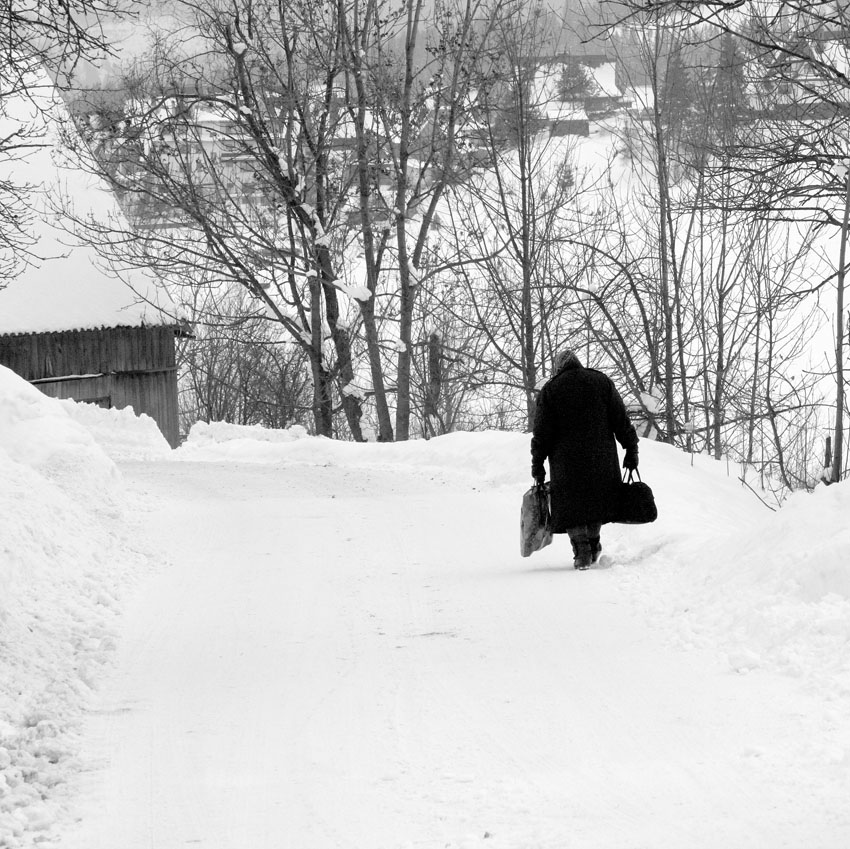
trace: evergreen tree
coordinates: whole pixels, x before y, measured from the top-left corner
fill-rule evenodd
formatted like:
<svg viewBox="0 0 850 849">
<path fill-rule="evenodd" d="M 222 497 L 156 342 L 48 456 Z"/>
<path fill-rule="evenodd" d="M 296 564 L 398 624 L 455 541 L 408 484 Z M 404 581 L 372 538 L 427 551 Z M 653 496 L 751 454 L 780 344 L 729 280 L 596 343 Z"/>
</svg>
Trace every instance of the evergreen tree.
<svg viewBox="0 0 850 849">
<path fill-rule="evenodd" d="M 717 64 L 713 70 L 712 81 L 712 100 L 715 119 L 713 123 L 717 144 L 724 149 L 734 143 L 737 129 L 741 123 L 747 121 L 751 112 L 746 89 L 745 65 L 747 60 L 737 41 L 732 35 L 727 33 L 722 38 Z"/>
<path fill-rule="evenodd" d="M 684 140 L 692 138 L 698 111 L 696 107 L 695 88 L 692 69 L 686 64 L 682 46 L 678 46 L 669 53 L 659 95 L 659 103 L 662 119 L 670 141 L 674 149 Z"/>
<path fill-rule="evenodd" d="M 558 96 L 563 101 L 580 100 L 595 93 L 596 87 L 587 67 L 580 62 L 571 59 L 564 65 L 563 70 L 558 82 Z"/>
</svg>

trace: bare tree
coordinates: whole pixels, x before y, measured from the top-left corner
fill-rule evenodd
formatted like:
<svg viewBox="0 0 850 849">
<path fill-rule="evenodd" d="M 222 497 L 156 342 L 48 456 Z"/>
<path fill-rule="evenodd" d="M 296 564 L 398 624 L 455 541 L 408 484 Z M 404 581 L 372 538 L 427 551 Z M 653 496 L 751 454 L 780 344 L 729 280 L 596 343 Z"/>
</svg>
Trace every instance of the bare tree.
<svg viewBox="0 0 850 849">
<path fill-rule="evenodd" d="M 89 137 L 94 164 L 123 198 L 141 232 L 121 234 L 111 241 L 135 254 L 136 261 L 183 273 L 187 279 L 240 286 L 252 294 L 270 320 L 281 324 L 309 358 L 313 375 L 317 432 L 332 435 L 336 397 L 345 414 L 348 434 L 362 439 L 360 421 L 367 401 L 374 403 L 378 439 L 408 438 L 413 309 L 426 275 L 428 239 L 440 200 L 455 174 L 456 136 L 465 116 L 477 57 L 490 29 L 480 2 L 395 5 L 389 2 L 357 4 L 236 0 L 221 5 L 203 0 L 180 0 L 195 35 L 188 52 L 165 37 L 127 83 L 129 110 Z M 395 433 L 390 415 L 390 392 L 397 393 Z M 356 357 L 363 350 L 368 378 Z"/>
<path fill-rule="evenodd" d="M 227 295 L 222 303 L 197 302 L 188 321 L 194 332 L 180 339 L 178 354 L 181 429 L 186 433 L 196 421 L 224 421 L 245 425 L 257 424 L 272 428 L 285 428 L 298 423 L 312 430 L 312 391 L 302 349 L 288 339 L 280 328 L 256 315 L 247 296 L 238 293 L 236 297 Z"/>
<path fill-rule="evenodd" d="M 539 4 L 518 9 L 496 21 L 492 41 L 493 55 L 480 83 L 475 132 L 470 134 L 470 142 L 484 168 L 453 188 L 448 197 L 452 237 L 442 249 L 444 261 L 451 264 L 453 285 L 462 287 L 463 297 L 457 297 L 450 284 L 444 284 L 441 298 L 455 321 L 476 329 L 486 342 L 482 365 L 488 370 L 488 384 L 500 397 L 500 408 L 512 404 L 513 427 L 530 423 L 541 376 L 546 373 L 556 347 L 569 338 L 571 305 L 576 299 L 562 262 L 563 248 L 575 234 L 577 198 L 581 193 L 569 138 L 553 136 L 547 115 L 553 102 L 558 101 L 558 60 L 553 51 L 551 20 Z"/>
<path fill-rule="evenodd" d="M 352 13 L 339 17 L 345 58 L 346 105 L 356 138 L 358 243 L 363 259 L 364 282 L 372 297 L 361 301 L 360 306 L 377 414 L 379 439 L 406 439 L 410 436 L 412 351 L 417 341 L 413 336 L 415 304 L 430 275 L 437 272 L 429 246 L 438 210 L 449 187 L 459 179 L 463 166 L 457 145 L 469 120 L 481 67 L 491 41 L 495 22 L 510 14 L 517 0 L 444 0 L 431 4 L 418 0 L 398 6 L 388 2 L 352 6 Z M 396 398 L 395 430 L 391 421 L 386 362 L 380 346 L 382 327 L 391 324 L 397 339 L 393 372 Z M 393 312 L 380 308 L 381 301 L 391 303 Z"/>
<path fill-rule="evenodd" d="M 748 133 L 737 136 L 732 145 L 714 144 L 714 157 L 725 147 L 723 167 L 733 176 L 735 199 L 728 201 L 756 216 L 778 221 L 806 219 L 838 234 L 836 255 L 833 259 L 835 289 L 835 422 L 832 479 L 837 481 L 843 473 L 844 353 L 843 322 L 847 226 L 845 222 L 848 188 L 843 166 L 850 121 L 850 83 L 845 72 L 847 61 L 846 36 L 850 21 L 845 3 L 795 1 L 774 5 L 747 0 L 732 7 L 722 3 L 693 3 L 665 0 L 651 5 L 625 3 L 610 6 L 619 26 L 650 31 L 671 27 L 697 51 L 718 40 L 737 45 L 752 101 Z"/>
<path fill-rule="evenodd" d="M 149 61 L 139 62 L 124 82 L 125 96 L 121 114 L 86 124 L 90 166 L 109 182 L 130 214 L 131 229 L 122 229 L 119 222 L 90 232 L 94 239 L 112 248 L 112 255 L 196 286 L 243 289 L 254 299 L 258 316 L 281 327 L 306 355 L 312 375 L 315 432 L 334 435 L 334 383 L 340 387 L 339 397 L 350 435 L 360 440 L 360 399 L 343 391 L 354 379 L 348 332 L 340 317 L 340 293 L 330 230 L 341 205 L 340 172 L 329 163 L 333 129 L 328 104 L 335 72 L 322 55 L 316 63 L 302 62 L 294 44 L 306 16 L 317 44 L 326 45 L 310 4 L 278 7 L 278 14 L 247 1 L 226 7 L 204 2 L 180 4 L 191 19 L 195 36 L 188 56 L 167 36 L 154 43 Z"/>
</svg>

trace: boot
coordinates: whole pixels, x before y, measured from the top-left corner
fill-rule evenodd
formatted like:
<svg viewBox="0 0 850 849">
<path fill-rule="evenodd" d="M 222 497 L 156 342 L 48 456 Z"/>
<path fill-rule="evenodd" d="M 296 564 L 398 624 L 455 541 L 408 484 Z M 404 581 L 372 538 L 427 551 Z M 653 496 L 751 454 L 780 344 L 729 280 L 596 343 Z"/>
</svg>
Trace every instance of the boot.
<svg viewBox="0 0 850 849">
<path fill-rule="evenodd" d="M 588 541 L 590 545 L 592 558 L 592 563 L 596 563 L 600 558 L 602 549 L 601 542 L 599 537 L 591 537 Z"/>
<path fill-rule="evenodd" d="M 586 540 L 572 541 L 574 556 L 574 568 L 578 570 L 585 570 L 589 568 L 593 561 L 593 555 L 590 543 Z"/>
</svg>

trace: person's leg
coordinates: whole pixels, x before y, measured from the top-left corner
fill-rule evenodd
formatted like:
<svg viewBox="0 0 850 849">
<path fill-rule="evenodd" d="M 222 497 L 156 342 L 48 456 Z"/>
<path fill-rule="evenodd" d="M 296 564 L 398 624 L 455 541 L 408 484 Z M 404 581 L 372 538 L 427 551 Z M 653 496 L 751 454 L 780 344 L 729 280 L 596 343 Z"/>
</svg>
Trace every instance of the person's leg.
<svg viewBox="0 0 850 849">
<path fill-rule="evenodd" d="M 594 563 L 598 561 L 602 550 L 600 538 L 601 530 L 601 523 L 594 523 L 587 526 L 586 530 L 589 544 L 591 549 L 592 561 Z"/>
<path fill-rule="evenodd" d="M 593 561 L 591 546 L 589 540 L 586 526 L 581 526 L 572 528 L 567 531 L 571 541 L 574 555 L 574 568 L 581 570 L 587 569 Z"/>
</svg>

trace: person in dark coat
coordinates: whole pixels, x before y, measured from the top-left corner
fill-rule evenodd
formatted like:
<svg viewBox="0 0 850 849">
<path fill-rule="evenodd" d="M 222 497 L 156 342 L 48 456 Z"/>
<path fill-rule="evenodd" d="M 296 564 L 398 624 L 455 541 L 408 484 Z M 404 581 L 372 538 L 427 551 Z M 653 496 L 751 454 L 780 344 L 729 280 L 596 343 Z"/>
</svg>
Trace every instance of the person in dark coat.
<svg viewBox="0 0 850 849">
<path fill-rule="evenodd" d="M 551 526 L 552 533 L 567 533 L 572 543 L 575 569 L 586 569 L 599 558 L 601 551 L 600 533 L 601 525 L 614 519 L 617 495 L 622 481 L 615 438 L 625 451 L 623 467 L 634 471 L 638 465 L 638 436 L 628 417 L 623 400 L 610 379 L 603 373 L 583 366 L 573 350 L 564 350 L 554 360 L 554 375 L 543 387 L 537 400 L 531 444 L 532 476 L 537 483 L 543 483 L 547 474 L 543 463 L 548 459 L 550 474 Z"/>
</svg>

